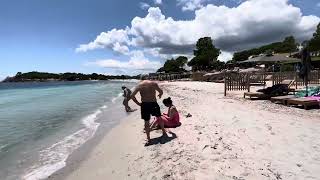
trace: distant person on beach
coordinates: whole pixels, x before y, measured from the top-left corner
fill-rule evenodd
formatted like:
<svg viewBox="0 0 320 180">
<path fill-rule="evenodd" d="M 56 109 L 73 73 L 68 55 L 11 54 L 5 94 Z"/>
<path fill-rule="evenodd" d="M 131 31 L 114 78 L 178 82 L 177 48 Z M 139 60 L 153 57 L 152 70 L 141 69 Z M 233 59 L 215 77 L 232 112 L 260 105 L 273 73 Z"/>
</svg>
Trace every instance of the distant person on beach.
<svg viewBox="0 0 320 180">
<path fill-rule="evenodd" d="M 163 92 L 160 88 L 156 82 L 151 81 L 147 80 L 142 80 L 137 86 L 131 96 L 131 98 L 135 103 L 141 107 L 141 117 L 144 121 L 145 130 L 147 137 L 147 141 L 148 139 L 147 145 L 150 141 L 150 123 L 151 115 L 156 117 L 159 123 L 160 128 L 162 129 L 163 137 L 168 137 L 166 131 L 165 131 L 163 122 L 161 118 L 161 113 L 160 108 L 157 102 L 156 93 L 157 91 L 159 94 L 158 96 L 160 99 L 163 94 Z M 140 92 L 141 100 L 141 102 L 138 101 L 135 96 L 139 92 Z"/>
<path fill-rule="evenodd" d="M 180 116 L 178 111 L 176 107 L 174 106 L 172 101 L 170 97 L 167 98 L 163 100 L 163 104 L 167 107 L 168 107 L 168 109 L 167 113 L 163 113 L 162 118 L 164 125 L 165 128 L 173 128 L 177 127 L 181 125 L 180 120 Z M 157 120 L 151 125 L 151 129 L 158 126 L 159 125 L 159 121 Z"/>
<path fill-rule="evenodd" d="M 122 86 L 124 101 L 123 99 L 123 104 L 125 107 L 126 112 L 133 112 L 133 111 L 129 105 L 128 103 L 130 99 L 132 93 L 130 89 L 125 86 Z"/>
</svg>

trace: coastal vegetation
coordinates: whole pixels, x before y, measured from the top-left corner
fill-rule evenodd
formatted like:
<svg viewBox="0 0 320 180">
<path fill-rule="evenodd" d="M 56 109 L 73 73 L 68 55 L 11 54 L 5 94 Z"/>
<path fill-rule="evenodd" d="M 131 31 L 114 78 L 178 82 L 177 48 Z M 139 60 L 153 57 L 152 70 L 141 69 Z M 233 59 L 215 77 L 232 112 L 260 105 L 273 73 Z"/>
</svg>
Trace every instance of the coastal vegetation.
<svg viewBox="0 0 320 180">
<path fill-rule="evenodd" d="M 290 53 L 298 51 L 297 46 L 298 48 L 298 44 L 293 36 L 290 36 L 285 38 L 282 42 L 277 42 L 266 45 L 260 47 L 242 51 L 238 52 L 235 52 L 233 57 L 232 62 L 242 61 L 247 60 L 250 56 L 257 55 L 268 52 L 281 53 Z M 320 23 L 319 23 L 315 32 L 310 40 L 306 40 L 301 43 L 302 46 L 307 48 L 310 52 L 320 51 Z"/>
<path fill-rule="evenodd" d="M 10 77 L 6 78 L 3 82 L 16 82 L 37 81 L 71 81 L 92 80 L 100 80 L 121 79 L 139 79 L 139 76 L 127 76 L 123 75 L 119 76 L 110 75 L 106 75 L 94 73 L 90 74 L 74 73 L 67 72 L 69 73 L 62 73 L 58 74 L 54 73 L 40 72 L 32 71 L 34 72 L 30 72 L 24 73 L 18 72 L 14 77 Z"/>
<path fill-rule="evenodd" d="M 307 46 L 310 51 L 320 51 L 320 22 L 317 27 L 317 29 L 315 33 L 313 35 L 312 39 L 309 41 L 307 41 Z"/>
<path fill-rule="evenodd" d="M 218 56 L 220 55 L 221 51 L 213 45 L 213 40 L 209 37 L 203 37 L 198 40 L 196 44 L 196 48 L 193 53 L 194 57 L 188 62 L 188 58 L 184 56 L 180 56 L 176 59 L 169 59 L 165 62 L 163 67 L 160 68 L 157 72 L 173 73 L 174 72 L 178 73 L 187 71 L 183 68 L 187 65 L 191 67 L 193 71 L 200 70 L 220 70 L 224 68 L 225 63 L 218 60 Z"/>
<path fill-rule="evenodd" d="M 250 56 L 257 55 L 268 52 L 281 53 L 289 53 L 297 51 L 298 44 L 293 36 L 288 36 L 290 37 L 286 37 L 282 42 L 277 42 L 266 45 L 260 47 L 242 51 L 238 52 L 235 52 L 232 61 L 235 62 L 247 60 Z"/>
<path fill-rule="evenodd" d="M 164 63 L 163 67 L 159 68 L 157 72 L 164 72 L 166 73 L 179 72 L 177 73 L 181 72 L 185 72 L 186 70 L 185 71 L 184 67 L 188 61 L 188 58 L 184 56 L 179 56 L 178 58 L 174 59 L 173 58 L 168 60 Z"/>
<path fill-rule="evenodd" d="M 196 44 L 196 48 L 193 53 L 195 57 L 191 59 L 188 63 L 188 65 L 192 67 L 193 70 L 208 70 L 215 69 L 216 65 L 218 64 L 217 59 L 221 52 L 220 49 L 216 48 L 213 44 L 213 40 L 209 37 L 205 37 L 199 39 Z"/>
</svg>

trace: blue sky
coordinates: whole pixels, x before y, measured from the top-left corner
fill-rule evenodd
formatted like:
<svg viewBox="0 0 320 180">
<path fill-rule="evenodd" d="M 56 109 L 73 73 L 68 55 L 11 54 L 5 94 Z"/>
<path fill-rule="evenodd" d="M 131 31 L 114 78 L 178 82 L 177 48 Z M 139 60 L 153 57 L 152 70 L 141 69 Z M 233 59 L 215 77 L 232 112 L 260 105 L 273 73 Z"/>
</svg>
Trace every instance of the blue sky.
<svg viewBox="0 0 320 180">
<path fill-rule="evenodd" d="M 77 72 L 90 73 L 94 72 L 110 74 L 135 74 L 152 71 L 161 66 L 165 58 L 181 55 L 186 55 L 191 57 L 192 49 L 197 38 L 204 36 L 210 36 L 215 39 L 216 45 L 224 51 L 220 59 L 225 60 L 235 51 L 278 40 L 287 35 L 293 34 L 300 40 L 310 37 L 320 17 L 320 5 L 318 0 L 292 0 L 288 2 L 284 0 L 252 0 L 248 3 L 238 0 L 148 0 L 141 1 L 137 0 L 53 0 L 0 0 L 0 78 L 14 74 L 19 71 L 24 72 L 32 71 L 65 72 Z M 236 28 L 246 29 L 250 25 L 252 33 L 241 32 Z M 276 13 L 278 17 L 271 16 L 272 12 L 284 9 L 284 13 Z M 266 25 L 265 31 L 261 31 L 261 25 Z M 250 15 L 255 20 L 250 22 Z M 241 17 L 236 15 L 242 12 Z M 257 11 L 263 6 L 263 10 Z"/>
</svg>

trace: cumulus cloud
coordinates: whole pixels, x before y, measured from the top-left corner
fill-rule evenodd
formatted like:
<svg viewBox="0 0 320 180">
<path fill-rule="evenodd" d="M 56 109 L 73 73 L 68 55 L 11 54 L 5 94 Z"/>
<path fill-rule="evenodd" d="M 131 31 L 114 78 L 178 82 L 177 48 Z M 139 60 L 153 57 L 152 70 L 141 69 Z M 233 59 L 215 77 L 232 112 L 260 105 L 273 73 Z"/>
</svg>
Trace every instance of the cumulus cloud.
<svg viewBox="0 0 320 180">
<path fill-rule="evenodd" d="M 315 30 L 317 25 L 320 21 L 320 18 L 315 16 L 303 16 L 300 9 L 288 3 L 288 0 L 251 0 L 243 2 L 237 7 L 231 8 L 224 6 L 217 6 L 210 4 L 195 11 L 195 18 L 190 20 L 174 20 L 173 18 L 165 16 L 158 7 L 152 7 L 148 9 L 148 14 L 144 17 L 135 17 L 131 23 L 131 27 L 121 30 L 115 30 L 101 33 L 94 41 L 84 45 L 80 45 L 77 51 L 83 51 L 98 48 L 110 48 L 119 51 L 127 52 L 127 48 L 121 46 L 128 46 L 131 48 L 142 48 L 154 55 L 159 57 L 177 54 L 184 54 L 191 55 L 198 39 L 207 36 L 212 37 L 214 44 L 224 52 L 221 56 L 222 59 L 230 58 L 230 53 L 237 51 L 246 49 L 281 40 L 285 37 L 291 35 L 295 36 L 300 42 L 310 38 Z M 120 47 L 118 48 L 115 42 L 118 42 Z"/>
<path fill-rule="evenodd" d="M 233 57 L 233 53 L 228 52 L 224 51 L 223 50 L 218 58 L 218 60 L 226 62 L 227 61 L 232 60 Z"/>
<path fill-rule="evenodd" d="M 185 11 L 195 11 L 193 10 L 201 8 L 203 7 L 203 3 L 207 1 L 208 0 L 177 0 L 179 6 L 182 6 L 182 10 Z"/>
<path fill-rule="evenodd" d="M 161 63 L 157 61 L 151 61 L 147 58 L 145 57 L 143 52 L 138 50 L 134 50 L 136 51 L 131 51 L 130 54 L 131 57 L 129 61 L 123 61 L 112 59 L 106 59 L 98 60 L 86 63 L 85 65 L 90 66 L 96 66 L 105 68 L 109 68 L 115 70 L 125 70 L 126 72 L 130 71 L 139 72 L 153 72 L 161 67 Z"/>
<path fill-rule="evenodd" d="M 159 5 L 162 4 L 162 0 L 154 0 L 154 3 Z"/>
<path fill-rule="evenodd" d="M 140 2 L 140 8 L 144 10 L 151 8 L 150 7 L 150 5 L 144 2 Z"/>
<path fill-rule="evenodd" d="M 223 6 L 208 5 L 200 9 L 195 12 L 195 19 L 187 21 L 176 21 L 171 18 L 166 18 L 162 13 L 159 8 L 150 8 L 147 16 L 143 18 L 137 17 L 132 20 L 132 25 L 131 30 L 135 36 L 133 40 L 137 45 L 151 48 L 159 47 L 162 53 L 169 53 L 190 51 L 195 43 L 200 37 L 209 36 L 213 38 L 217 46 L 223 50 L 228 51 L 235 51 L 250 48 L 255 46 L 280 40 L 289 35 L 293 35 L 300 40 L 304 40 L 310 38 L 315 29 L 320 19 L 315 16 L 302 16 L 300 9 L 288 4 L 286 0 L 256 0 L 254 1 L 248 1 L 235 8 L 230 8 Z"/>
<path fill-rule="evenodd" d="M 129 48 L 126 46 L 130 43 L 129 39 L 127 31 L 129 30 L 125 29 L 121 29 L 119 30 L 115 29 L 111 29 L 113 30 L 107 32 L 103 32 L 99 35 L 97 37 L 94 41 L 87 44 L 81 44 L 76 50 L 76 52 L 85 52 L 91 50 L 97 49 L 108 48 L 113 49 L 115 52 L 124 53 L 128 52 Z"/>
</svg>

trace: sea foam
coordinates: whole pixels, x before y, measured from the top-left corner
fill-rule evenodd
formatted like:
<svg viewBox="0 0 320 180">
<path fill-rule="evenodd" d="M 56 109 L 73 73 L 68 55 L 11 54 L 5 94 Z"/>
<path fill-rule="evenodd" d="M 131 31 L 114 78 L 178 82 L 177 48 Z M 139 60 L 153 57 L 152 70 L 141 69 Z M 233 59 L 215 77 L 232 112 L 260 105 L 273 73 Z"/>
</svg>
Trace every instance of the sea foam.
<svg viewBox="0 0 320 180">
<path fill-rule="evenodd" d="M 115 100 L 117 100 L 124 94 L 122 92 L 120 93 L 115 97 L 111 99 L 113 100 L 111 100 L 113 104 L 114 103 L 117 101 Z"/>
<path fill-rule="evenodd" d="M 69 155 L 77 149 L 87 141 L 93 137 L 98 128 L 100 124 L 95 121 L 100 113 L 102 113 L 102 109 L 107 108 L 106 104 L 93 113 L 82 119 L 82 123 L 85 127 L 66 137 L 60 141 L 45 149 L 40 152 L 40 162 L 30 168 L 27 173 L 21 178 L 27 180 L 35 180 L 48 178 L 50 175 L 66 166 L 66 161 Z"/>
</svg>

